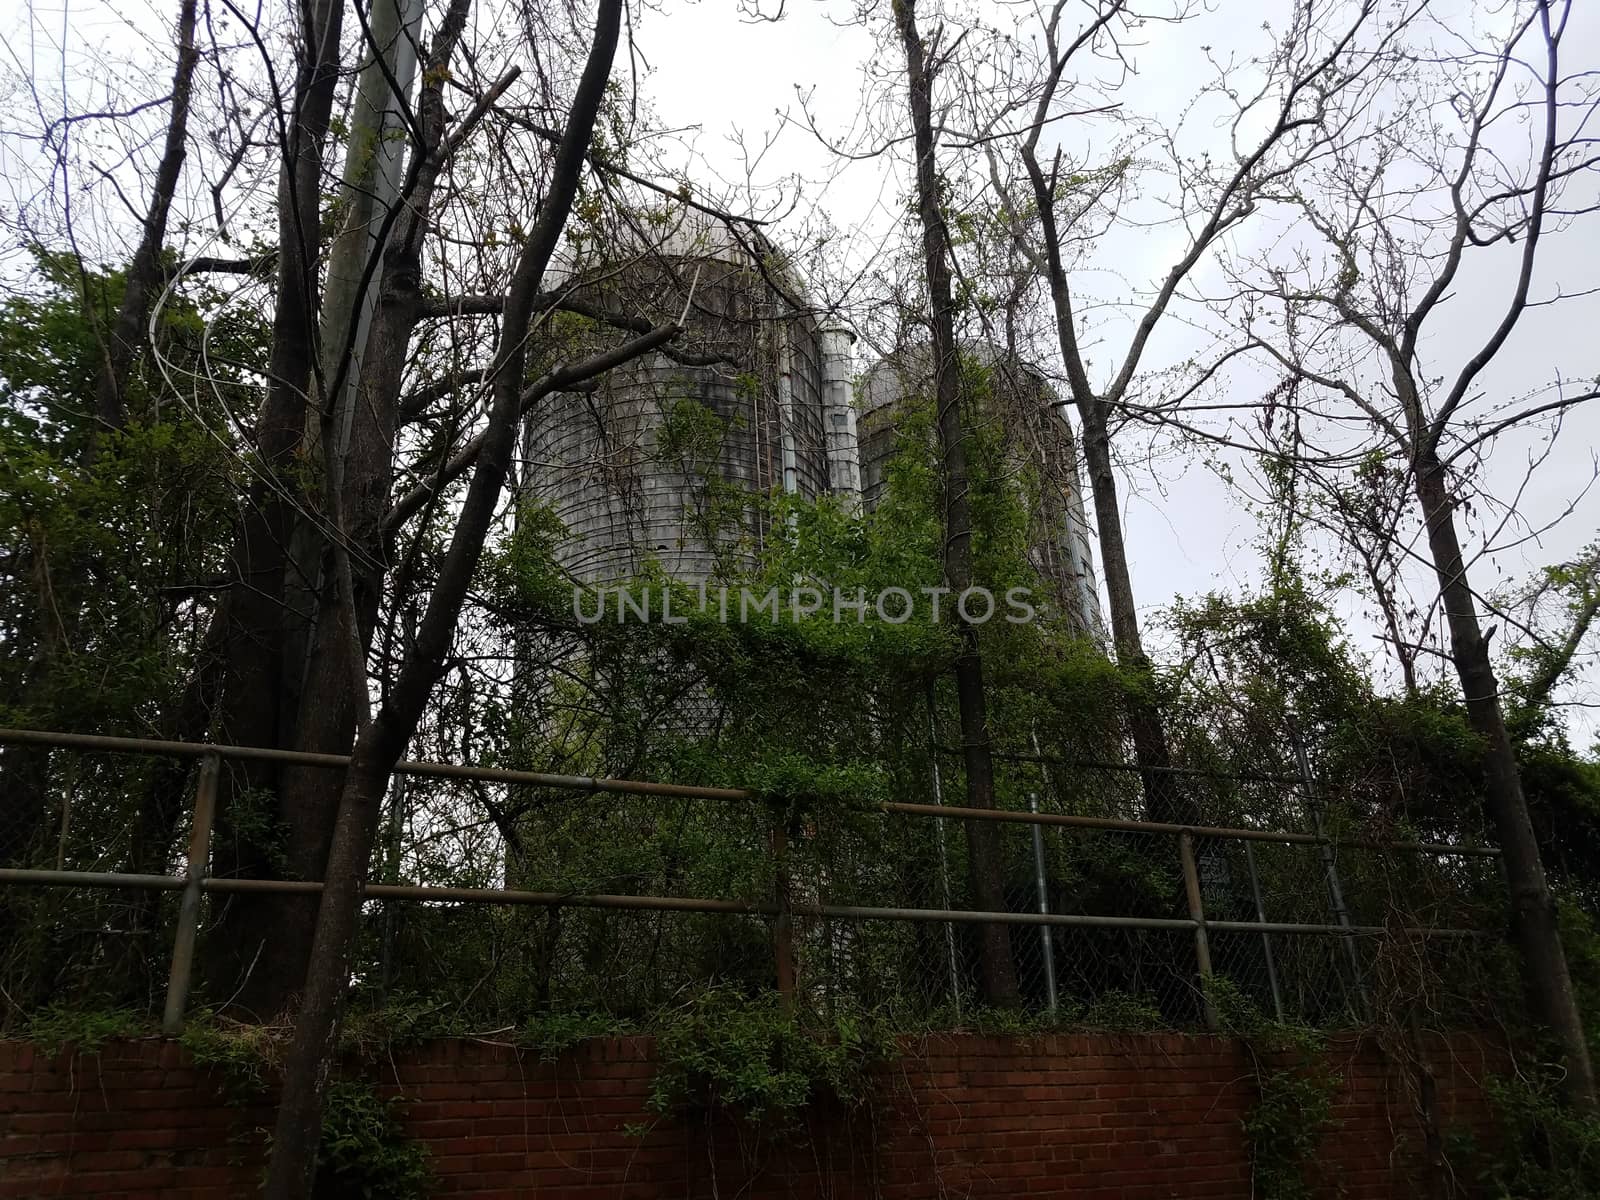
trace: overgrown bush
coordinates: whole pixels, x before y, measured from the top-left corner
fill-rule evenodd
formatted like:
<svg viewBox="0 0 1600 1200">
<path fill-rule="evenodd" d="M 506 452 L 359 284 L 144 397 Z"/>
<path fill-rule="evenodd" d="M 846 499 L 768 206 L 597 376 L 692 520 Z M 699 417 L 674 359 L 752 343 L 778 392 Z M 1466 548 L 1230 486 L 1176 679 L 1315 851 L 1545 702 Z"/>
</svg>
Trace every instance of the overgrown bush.
<svg viewBox="0 0 1600 1200">
<path fill-rule="evenodd" d="M 770 1132 L 793 1131 L 809 1105 L 829 1101 L 854 1110 L 870 1100 L 873 1066 L 891 1059 L 896 1047 L 885 1027 L 868 1015 L 852 1014 L 828 1018 L 800 1018 L 784 1012 L 776 996 L 744 997 L 719 988 L 706 992 L 669 1018 L 658 1039 L 659 1068 L 648 1103 L 658 1113 L 723 1111 Z"/>
<path fill-rule="evenodd" d="M 365 1083 L 340 1081 L 330 1085 L 325 1100 L 317 1161 L 316 1200 L 344 1200 L 353 1196 L 369 1200 L 421 1200 L 429 1194 L 431 1178 L 425 1145 L 406 1136 L 395 1112 L 395 1101 L 382 1099 Z"/>
<path fill-rule="evenodd" d="M 1493 1145 L 1477 1144 L 1458 1138 L 1458 1156 L 1472 1165 L 1472 1173 L 1495 1200 L 1591 1200 L 1600 1194 L 1600 1121 L 1564 1104 L 1556 1071 L 1542 1068 L 1526 1074 L 1493 1077 L 1486 1081 L 1485 1090 L 1496 1117 Z"/>
<path fill-rule="evenodd" d="M 27 1039 L 53 1054 L 70 1048 L 85 1054 L 95 1054 L 107 1041 L 138 1036 L 152 1032 L 151 1022 L 144 1014 L 122 1009 L 77 1009 L 60 1003 L 29 1013 L 24 1029 Z"/>
<path fill-rule="evenodd" d="M 1246 996 L 1224 977 L 1208 981 L 1207 993 L 1222 1028 L 1243 1040 L 1254 1067 L 1257 1098 L 1242 1124 L 1251 1152 L 1253 1194 L 1264 1200 L 1310 1200 L 1317 1193 L 1308 1177 L 1323 1139 L 1334 1125 L 1333 1104 L 1342 1080 L 1327 1064 L 1325 1036 L 1318 1030 L 1266 1019 Z"/>
</svg>

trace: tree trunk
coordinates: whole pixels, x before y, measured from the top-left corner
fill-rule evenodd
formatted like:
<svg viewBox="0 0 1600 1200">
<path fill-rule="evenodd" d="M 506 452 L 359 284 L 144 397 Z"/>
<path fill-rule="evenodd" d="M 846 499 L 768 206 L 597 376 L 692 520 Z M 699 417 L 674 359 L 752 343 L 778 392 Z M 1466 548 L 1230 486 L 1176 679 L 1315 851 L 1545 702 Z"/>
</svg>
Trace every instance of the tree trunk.
<svg viewBox="0 0 1600 1200">
<path fill-rule="evenodd" d="M 1060 349 L 1073 401 L 1080 418 L 1085 472 L 1089 478 L 1112 629 L 1112 637 L 1118 663 L 1133 675 L 1135 687 L 1144 688 L 1150 681 L 1150 663 L 1144 651 L 1122 527 L 1118 491 L 1111 456 L 1108 424 L 1111 406 L 1095 395 L 1082 359 L 1055 214 L 1053 184 L 1044 176 L 1030 143 L 1023 155 L 1037 207 L 1043 238 L 1044 262 Z M 1162 716 L 1150 696 L 1136 693 L 1128 696 L 1128 718 L 1136 765 L 1140 768 L 1147 820 L 1198 824 L 1198 814 L 1186 793 L 1175 784 Z"/>
<path fill-rule="evenodd" d="M 414 731 L 438 677 L 507 478 L 516 437 L 527 356 L 526 341 L 537 291 L 575 199 L 619 38 L 622 0 L 600 0 L 588 59 L 574 96 L 552 169 L 547 197 L 519 258 L 508 293 L 492 372 L 493 404 L 472 477 L 416 639 L 390 695 L 357 739 L 342 791 L 300 1011 L 285 1069 L 266 1187 L 267 1200 L 305 1200 L 313 1187 L 323 1097 L 358 927 L 362 891 L 389 776 Z"/>
<path fill-rule="evenodd" d="M 256 440 L 262 468 L 278 482 L 278 487 L 256 486 L 229 558 L 235 586 L 223 611 L 225 669 L 216 724 L 224 741 L 271 748 L 292 745 L 299 706 L 300 661 L 290 662 L 285 648 L 301 637 L 309 615 L 284 603 L 299 583 L 315 583 L 315 563 L 296 562 L 285 552 L 294 542 L 297 509 L 307 503 L 294 479 L 309 397 L 316 397 L 316 319 L 324 152 L 338 76 L 343 0 L 312 0 L 303 9 L 294 103 L 280 180 L 278 281 L 267 394 L 257 423 Z M 278 806 L 279 772 L 265 764 L 236 767 L 223 778 L 217 817 L 217 872 L 248 877 L 279 876 L 286 829 Z M 210 967 L 214 989 L 257 1017 L 268 1018 L 283 1010 L 289 983 L 260 968 L 257 959 L 279 936 L 274 906 L 256 897 L 236 897 L 225 910 Z"/>
<path fill-rule="evenodd" d="M 409 340 L 417 320 L 419 271 L 395 270 L 385 246 L 399 221 L 400 168 L 408 145 L 419 159 L 433 154 L 433 145 L 417 146 L 392 116 L 408 102 L 416 73 L 415 28 L 407 28 L 404 0 L 378 0 L 369 10 L 367 61 L 360 70 L 340 189 L 344 219 L 328 254 L 320 328 L 321 411 L 305 414 L 306 458 L 323 462 L 322 507 L 349 547 L 354 615 L 341 597 L 339 558 L 323 527 L 304 520 L 297 523 L 293 556 L 316 567 L 317 587 L 290 584 L 289 601 L 311 615 L 286 643 L 285 665 L 305 701 L 297 705 L 293 750 L 348 755 L 355 737 L 357 705 L 366 703 L 366 684 L 355 653 L 365 654 L 376 624 L 383 588 L 381 523 L 389 501 L 395 453 L 396 410 Z M 285 866 L 294 877 L 323 878 L 342 784 L 334 772 L 287 765 L 280 772 L 279 815 L 286 834 Z M 274 897 L 279 925 L 261 964 L 266 977 L 281 981 L 302 980 L 315 926 L 316 897 Z M 453 24 L 447 16 L 437 49 L 447 55 L 454 49 Z"/>
<path fill-rule="evenodd" d="M 1497 831 L 1510 895 L 1512 940 L 1517 950 L 1531 1011 L 1553 1033 L 1566 1070 L 1566 1087 L 1572 1102 L 1587 1110 L 1595 1107 L 1595 1084 L 1591 1062 L 1559 932 L 1555 904 L 1548 886 L 1522 787 L 1516 757 L 1505 726 L 1499 686 L 1480 625 L 1454 521 L 1454 503 L 1446 481 L 1445 468 L 1431 448 L 1416 461 L 1415 489 L 1426 523 L 1430 551 L 1450 635 L 1452 655 L 1462 687 L 1469 721 L 1486 750 L 1486 806 Z"/>
<path fill-rule="evenodd" d="M 341 795 L 339 816 L 319 911 L 312 961 L 306 977 L 304 998 L 284 1076 L 266 1189 L 269 1200 L 305 1200 L 311 1195 L 315 1172 L 323 1095 L 337 1040 L 337 1011 L 345 992 L 358 925 L 362 890 L 389 774 L 407 739 L 382 715 L 357 742 Z"/>
<path fill-rule="evenodd" d="M 1110 454 L 1107 407 L 1095 399 L 1079 406 L 1082 421 L 1085 468 L 1090 481 L 1113 634 L 1118 663 L 1133 675 L 1133 686 L 1140 690 L 1152 684 L 1151 665 L 1143 647 L 1121 521 L 1117 486 Z M 1145 817 L 1151 821 L 1197 824 L 1200 816 L 1170 770 L 1171 761 L 1161 713 L 1151 697 L 1137 690 L 1128 697 L 1129 727 L 1145 800 Z"/>
<path fill-rule="evenodd" d="M 1078 403 L 1083 429 L 1082 439 L 1086 473 L 1090 482 L 1099 540 L 1103 574 L 1108 596 L 1113 643 L 1119 662 L 1126 666 L 1137 668 L 1148 664 L 1142 641 L 1121 523 L 1118 491 L 1110 453 L 1107 409 L 1097 399 Z"/>
<path fill-rule="evenodd" d="M 341 504 L 347 539 L 367 561 L 384 561 L 383 521 L 391 491 L 396 430 L 395 413 L 407 340 L 416 320 L 417 294 L 408 287 L 401 295 L 388 297 L 374 324 L 370 346 L 373 365 L 360 380 Z M 339 601 L 330 550 L 324 549 L 323 587 L 315 594 L 317 619 L 312 629 L 304 692 L 316 702 L 302 705 L 291 748 L 314 753 L 349 754 L 357 732 L 357 705 L 366 703 L 351 665 L 353 647 L 369 647 L 376 625 L 383 588 L 382 573 L 353 572 L 356 609 L 354 630 L 347 607 Z M 285 865 L 292 876 L 325 879 L 342 784 L 338 772 L 286 764 L 280 773 L 278 807 L 286 834 Z M 304 974 L 314 935 L 318 905 L 314 897 L 262 896 L 275 929 L 258 968 L 278 991 L 272 1002 L 281 1009 Z"/>
<path fill-rule="evenodd" d="M 916 160 L 916 182 L 931 310 L 931 347 L 933 356 L 945 522 L 944 572 L 947 585 L 957 596 L 971 584 L 971 519 L 958 353 L 954 334 L 949 235 L 940 206 L 931 112 L 932 81 L 915 17 L 915 0 L 895 0 L 894 13 L 905 49 Z M 961 646 L 954 666 L 961 724 L 968 806 L 990 810 L 996 805 L 982 661 L 976 629 L 959 614 Z M 1003 861 L 999 828 L 991 821 L 966 822 L 973 901 L 981 911 L 1005 911 Z M 1014 1007 L 1020 999 L 1007 926 L 1000 924 L 980 925 L 980 957 L 985 998 L 992 1005 Z"/>
<path fill-rule="evenodd" d="M 392 127 L 395 90 L 409 94 L 416 67 L 400 3 L 380 6 L 370 22 L 373 57 L 362 71 L 360 108 L 348 142 L 344 183 L 348 220 L 331 257 L 320 347 L 322 392 L 329 397 L 319 412 L 303 411 L 301 454 L 314 458 L 313 445 L 324 450 L 321 505 L 331 523 L 337 517 L 350 564 L 351 604 L 342 602 L 334 543 L 303 519 L 296 523 L 292 561 L 282 580 L 289 610 L 282 643 L 281 743 L 301 752 L 351 753 L 358 710 L 368 702 L 360 661 L 373 636 L 383 591 L 389 547 L 382 528 L 391 494 L 401 383 L 421 300 L 421 235 L 444 160 L 448 117 L 442 98 L 451 58 L 467 23 L 470 0 L 451 0 L 435 28 L 417 108 L 422 143 L 407 138 L 412 158 L 401 197 L 399 135 Z M 286 1010 L 306 970 L 319 906 L 313 897 L 238 897 L 238 925 L 260 933 L 247 941 L 259 958 L 247 992 L 251 1006 L 266 1013 Z M 280 867 L 289 877 L 324 879 L 343 786 L 339 773 L 288 765 L 277 774 L 274 814 L 282 838 Z M 360 319 L 370 303 L 370 327 Z"/>
</svg>

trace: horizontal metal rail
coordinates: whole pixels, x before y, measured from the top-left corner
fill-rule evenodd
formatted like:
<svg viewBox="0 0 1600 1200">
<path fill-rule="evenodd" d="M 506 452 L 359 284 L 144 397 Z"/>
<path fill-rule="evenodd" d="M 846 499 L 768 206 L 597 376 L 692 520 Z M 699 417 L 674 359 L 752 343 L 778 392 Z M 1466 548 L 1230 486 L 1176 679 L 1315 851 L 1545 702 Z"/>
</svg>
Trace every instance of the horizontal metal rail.
<svg viewBox="0 0 1600 1200">
<path fill-rule="evenodd" d="M 0 743 L 37 744 L 92 751 L 198 758 L 210 753 L 231 761 L 266 761 L 329 769 L 348 768 L 350 756 L 235 745 L 74 734 L 0 728 Z M 754 797 L 748 790 L 552 774 L 517 770 L 428 762 L 402 761 L 395 765 L 394 772 L 417 776 L 470 779 L 591 792 L 721 800 L 747 800 Z"/>
<path fill-rule="evenodd" d="M 420 885 L 369 884 L 362 890 L 365 898 L 437 903 L 473 903 L 516 906 L 562 907 L 761 916 L 777 916 L 780 908 L 774 903 L 722 899 L 578 893 Z M 833 920 L 984 924 L 1191 931 L 1199 924 L 1193 919 L 816 904 L 792 902 L 787 911 L 796 916 Z M 1435 938 L 1488 938 L 1492 934 L 1470 929 L 1370 926 L 1206 920 L 1210 931 L 1326 936 L 1367 936 L 1398 935 Z M 0 884 L 181 891 L 186 880 L 172 876 L 0 868 Z M 319 894 L 325 885 L 318 881 L 207 877 L 199 882 L 203 891 L 230 894 Z"/>
<path fill-rule="evenodd" d="M 8 883 L 36 886 L 53 886 L 81 888 L 182 891 L 186 884 L 184 877 L 151 874 L 111 873 L 65 870 L 9 868 L 0 868 L 0 884 Z"/>
<path fill-rule="evenodd" d="M 1279 784 L 1298 790 L 1305 788 L 1304 780 L 1296 776 L 1247 771 L 1214 772 L 1204 768 L 1167 765 L 1144 765 L 1133 763 L 991 749 L 991 757 L 1004 761 L 1025 762 L 1085 769 L 1127 772 L 1143 775 L 1166 775 L 1179 777 L 1226 778 L 1238 781 Z M 948 757 L 962 758 L 966 752 L 960 748 L 939 744 L 933 748 Z"/>
<path fill-rule="evenodd" d="M 1138 821 L 1071 814 L 1036 813 L 1016 810 L 994 810 L 900 802 L 884 802 L 881 806 L 886 812 L 1015 823 L 1178 835 L 1187 833 L 1194 837 L 1320 846 L 1324 845 L 1389 852 L 1411 852 L 1468 857 L 1499 857 L 1498 848 L 1448 843 L 1384 842 L 1361 839 L 1336 839 L 1314 834 L 1275 830 L 1261 830 L 1239 827 L 1213 827 Z"/>
<path fill-rule="evenodd" d="M 1210 827 L 1019 810 L 983 809 L 885 801 L 875 807 L 887 813 L 968 820 L 1099 829 L 1107 831 L 1180 835 L 1187 832 L 1195 837 L 1468 857 L 1499 857 L 1498 848 L 1466 844 L 1393 842 L 1335 838 L 1316 834 L 1237 827 Z M 469 779 L 594 793 L 750 802 L 760 797 L 748 789 L 698 786 L 542 773 L 520 770 L 404 760 L 395 765 L 395 773 L 425 777 Z M 349 765 L 349 756 L 219 744 L 131 738 L 0 728 L 0 743 L 33 744 L 92 751 L 196 758 L 209 754 L 236 761 L 269 761 L 329 769 L 343 769 Z"/>
</svg>

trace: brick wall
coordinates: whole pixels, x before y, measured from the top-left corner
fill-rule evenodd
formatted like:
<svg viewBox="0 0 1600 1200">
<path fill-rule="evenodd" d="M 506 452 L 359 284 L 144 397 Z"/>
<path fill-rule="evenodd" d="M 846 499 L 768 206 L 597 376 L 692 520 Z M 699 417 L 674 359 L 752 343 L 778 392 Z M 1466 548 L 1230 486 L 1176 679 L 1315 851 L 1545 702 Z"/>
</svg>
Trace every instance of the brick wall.
<svg viewBox="0 0 1600 1200">
<path fill-rule="evenodd" d="M 411 1049 L 371 1072 L 382 1089 L 403 1099 L 407 1128 L 429 1145 L 442 1196 L 544 1200 L 645 1200 L 739 1195 L 754 1200 L 801 1196 L 912 1198 L 1038 1196 L 1093 1200 L 1154 1200 L 1171 1197 L 1250 1197 L 1248 1149 L 1239 1124 L 1253 1102 L 1253 1076 L 1245 1048 L 1227 1039 L 1173 1035 L 1070 1035 L 1023 1040 L 945 1034 L 907 1042 L 905 1058 L 880 1080 L 884 1099 L 867 1114 L 813 1113 L 800 1140 L 781 1148 L 723 1121 L 658 1119 L 644 1107 L 654 1071 L 649 1038 L 598 1039 L 551 1064 L 500 1045 L 453 1039 Z M 226 1104 L 217 1078 L 193 1065 L 173 1042 L 151 1039 L 109 1044 L 97 1054 L 47 1054 L 24 1043 L 0 1042 L 0 1198 L 96 1195 L 111 1200 L 221 1200 L 251 1193 L 261 1179 L 262 1128 L 270 1124 L 271 1106 Z M 1423 1195 L 1420 1133 L 1401 1072 L 1369 1041 L 1336 1043 L 1331 1056 L 1345 1083 L 1336 1109 L 1341 1125 L 1325 1140 L 1314 1175 L 1325 1196 L 1362 1200 Z M 1471 1038 L 1430 1045 L 1445 1124 L 1487 1133 L 1487 1116 L 1477 1084 L 1496 1058 Z"/>
</svg>

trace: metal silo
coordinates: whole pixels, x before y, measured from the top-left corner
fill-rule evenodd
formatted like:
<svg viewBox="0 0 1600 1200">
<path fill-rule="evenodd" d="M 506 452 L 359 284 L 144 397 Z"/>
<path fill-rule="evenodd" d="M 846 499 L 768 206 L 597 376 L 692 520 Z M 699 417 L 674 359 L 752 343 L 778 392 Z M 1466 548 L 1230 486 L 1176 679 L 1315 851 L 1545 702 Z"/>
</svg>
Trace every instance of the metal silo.
<svg viewBox="0 0 1600 1200">
<path fill-rule="evenodd" d="M 855 497 L 856 466 L 848 332 L 820 327 L 745 249 L 726 236 L 702 230 L 693 240 L 682 236 L 666 250 L 603 272 L 589 272 L 596 281 L 573 290 L 594 308 L 645 316 L 651 323 L 687 311 L 684 333 L 669 348 L 612 371 L 587 390 L 556 395 L 526 419 L 523 437 L 523 498 L 549 505 L 567 528 L 561 563 L 583 584 L 602 584 L 635 576 L 654 558 L 668 575 L 691 583 L 712 578 L 732 563 L 745 560 L 767 531 L 745 500 L 776 491 L 811 499 L 835 492 Z"/>
<path fill-rule="evenodd" d="M 1034 466 L 1040 486 L 1037 505 L 1032 506 L 1028 554 L 1033 567 L 1050 586 L 1053 601 L 1078 629 L 1103 642 L 1105 636 L 1088 525 L 1085 516 L 1074 433 L 1046 378 L 1035 369 L 980 341 L 963 343 L 961 353 L 992 371 L 989 410 L 978 415 L 998 423 L 1004 435 L 1006 457 L 1018 466 Z M 933 369 L 927 345 L 908 347 L 876 362 L 864 375 L 860 391 L 859 446 L 862 502 L 869 512 L 878 505 L 887 485 L 887 469 L 901 443 L 902 419 L 910 403 L 933 394 Z"/>
</svg>

